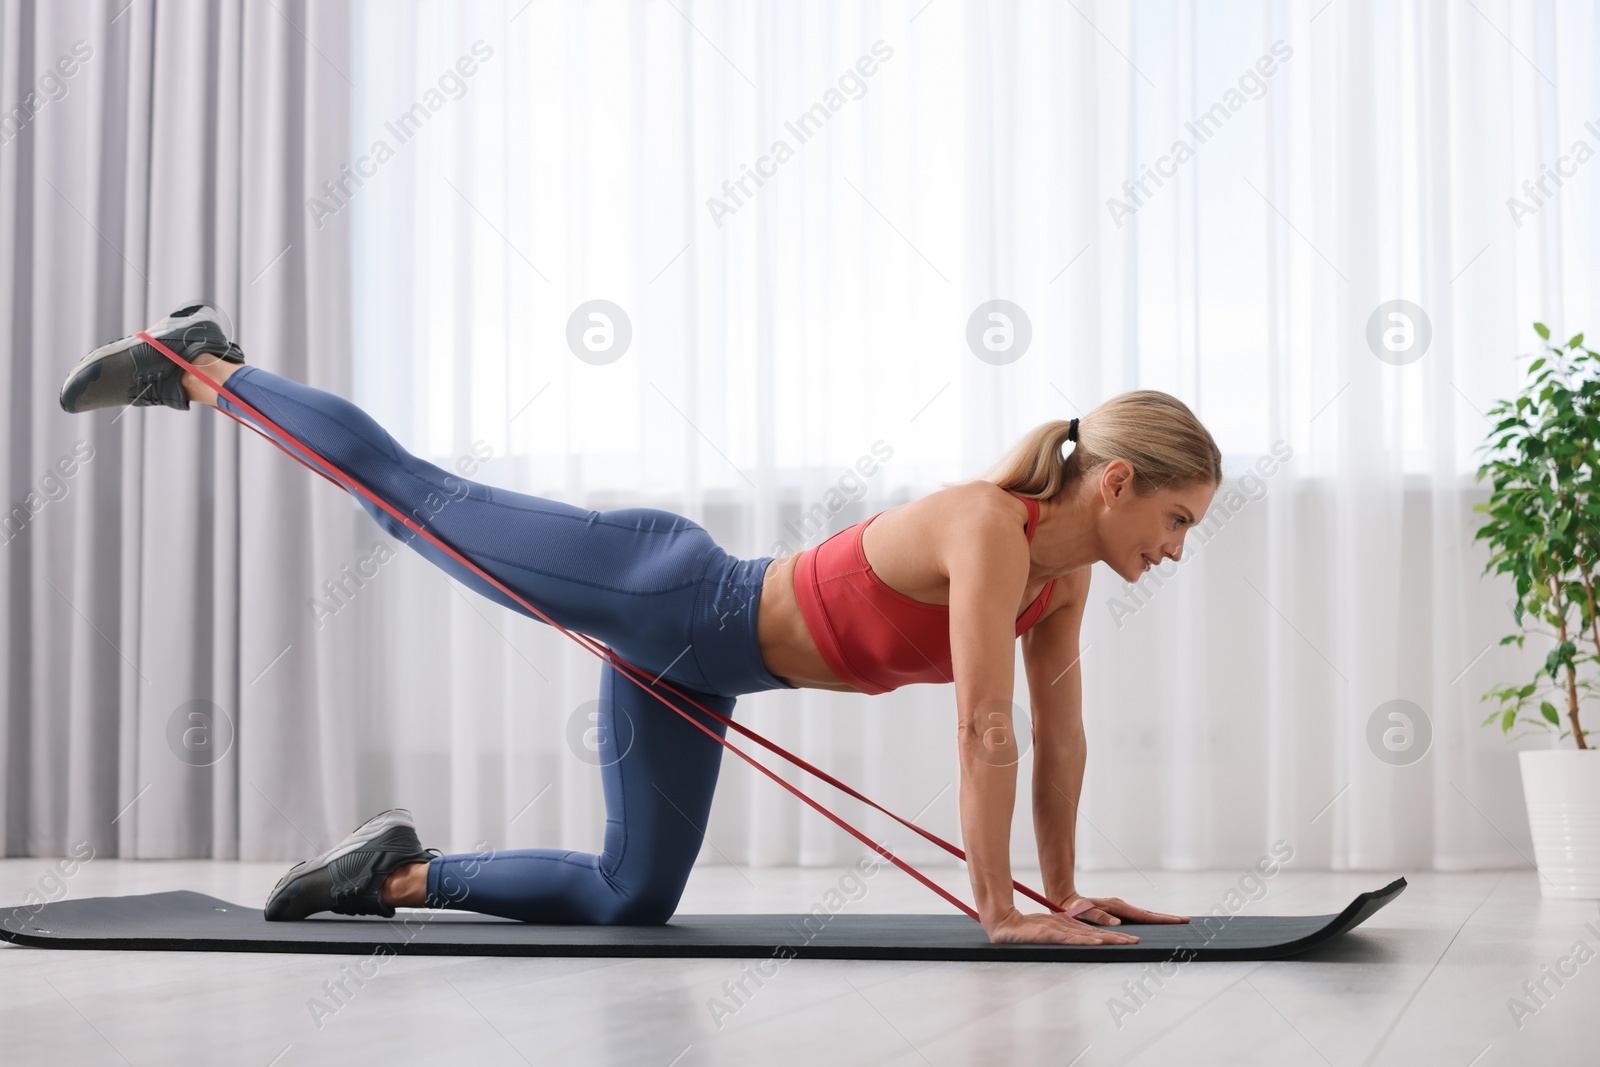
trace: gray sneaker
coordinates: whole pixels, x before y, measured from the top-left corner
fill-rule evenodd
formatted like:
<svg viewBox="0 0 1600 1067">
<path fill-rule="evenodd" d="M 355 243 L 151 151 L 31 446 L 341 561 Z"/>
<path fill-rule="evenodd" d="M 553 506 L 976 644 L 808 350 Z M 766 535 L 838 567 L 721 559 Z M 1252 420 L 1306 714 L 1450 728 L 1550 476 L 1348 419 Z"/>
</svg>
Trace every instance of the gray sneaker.
<svg viewBox="0 0 1600 1067">
<path fill-rule="evenodd" d="M 426 861 L 441 853 L 436 849 L 422 849 L 409 810 L 397 808 L 385 811 L 369 819 L 331 849 L 290 869 L 272 890 L 264 910 L 267 921 L 298 920 L 325 910 L 340 914 L 394 916 L 396 909 L 381 902 L 381 893 L 386 880 L 401 864 Z"/>
<path fill-rule="evenodd" d="M 163 405 L 186 411 L 190 405 L 181 383 L 184 369 L 134 334 L 93 350 L 72 369 L 58 394 L 61 408 L 68 413 L 79 413 L 106 407 Z M 201 302 L 180 308 L 144 331 L 185 359 L 201 367 L 218 359 L 237 364 L 245 363 L 241 349 L 226 336 L 221 310 Z"/>
</svg>

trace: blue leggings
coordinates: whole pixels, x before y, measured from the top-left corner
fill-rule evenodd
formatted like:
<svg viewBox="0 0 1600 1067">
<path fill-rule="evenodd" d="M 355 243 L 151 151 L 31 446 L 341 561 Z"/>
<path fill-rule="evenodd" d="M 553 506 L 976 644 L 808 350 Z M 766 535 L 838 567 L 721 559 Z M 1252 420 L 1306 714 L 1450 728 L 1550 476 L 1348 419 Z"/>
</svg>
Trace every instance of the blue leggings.
<svg viewBox="0 0 1600 1067">
<path fill-rule="evenodd" d="M 653 679 L 663 679 L 708 708 L 731 718 L 737 694 L 791 687 L 764 668 L 757 638 L 757 612 L 768 556 L 745 561 L 723 551 L 704 528 L 683 516 L 659 509 L 590 510 L 469 481 L 409 454 L 369 415 L 343 398 L 247 365 L 231 375 L 226 387 L 304 444 L 437 536 L 569 630 L 587 634 Z M 598 855 L 544 848 L 434 857 L 427 870 L 427 904 L 540 923 L 659 924 L 670 919 L 701 847 L 723 748 L 613 666 L 603 662 L 595 730 L 607 815 L 603 852 Z M 538 618 L 364 497 L 356 497 L 379 525 L 464 584 L 505 607 Z M 671 694 L 655 690 L 722 736 L 725 728 Z M 217 406 L 253 422 L 247 414 L 223 396 Z"/>
</svg>

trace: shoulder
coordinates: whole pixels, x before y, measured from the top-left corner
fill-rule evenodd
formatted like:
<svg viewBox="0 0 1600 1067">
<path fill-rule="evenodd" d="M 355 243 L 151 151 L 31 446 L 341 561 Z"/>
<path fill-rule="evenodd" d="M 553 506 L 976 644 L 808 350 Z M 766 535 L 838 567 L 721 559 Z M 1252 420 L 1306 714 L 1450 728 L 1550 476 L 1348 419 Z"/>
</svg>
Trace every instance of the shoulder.
<svg viewBox="0 0 1600 1067">
<path fill-rule="evenodd" d="M 1029 566 L 1029 551 L 1024 527 L 1026 508 L 1020 499 L 987 482 L 957 484 L 940 492 L 945 495 L 934 518 L 937 529 L 929 532 L 946 574 L 953 579 L 959 574 L 1003 599 L 1012 595 L 1011 586 L 1025 583 Z"/>
<path fill-rule="evenodd" d="M 1004 541 L 1015 535 L 1016 539 L 1027 540 L 1023 528 L 1029 510 L 1023 500 L 990 482 L 978 480 L 953 485 L 933 495 L 942 497 L 940 509 L 948 527 L 960 530 L 965 536 Z"/>
</svg>

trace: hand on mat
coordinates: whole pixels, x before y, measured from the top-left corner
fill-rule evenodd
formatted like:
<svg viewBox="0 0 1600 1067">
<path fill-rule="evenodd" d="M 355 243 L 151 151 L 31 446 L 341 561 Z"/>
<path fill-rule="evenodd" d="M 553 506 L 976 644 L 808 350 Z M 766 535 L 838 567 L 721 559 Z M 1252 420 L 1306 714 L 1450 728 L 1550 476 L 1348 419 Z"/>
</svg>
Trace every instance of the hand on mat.
<svg viewBox="0 0 1600 1067">
<path fill-rule="evenodd" d="M 1036 943 L 1078 945 L 1113 944 L 1131 944 L 1139 941 L 1136 936 L 1087 924 L 1061 914 L 1024 914 L 1013 908 L 1008 914 L 994 921 L 984 921 L 984 927 L 991 943 Z"/>
<path fill-rule="evenodd" d="M 1184 923 L 1190 921 L 1189 917 L 1153 912 L 1130 904 L 1117 897 L 1089 898 L 1074 893 L 1062 904 L 1066 912 L 1087 923 L 1110 925 L 1119 925 L 1122 919 L 1140 923 Z"/>
</svg>

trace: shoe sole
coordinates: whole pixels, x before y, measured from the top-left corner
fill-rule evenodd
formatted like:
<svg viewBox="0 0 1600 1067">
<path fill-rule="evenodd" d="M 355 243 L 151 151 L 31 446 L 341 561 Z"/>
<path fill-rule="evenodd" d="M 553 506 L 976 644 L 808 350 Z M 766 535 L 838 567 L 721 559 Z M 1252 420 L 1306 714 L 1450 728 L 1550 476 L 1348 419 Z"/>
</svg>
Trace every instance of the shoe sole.
<svg viewBox="0 0 1600 1067">
<path fill-rule="evenodd" d="M 388 831 L 398 826 L 404 826 L 415 830 L 414 820 L 406 809 L 388 809 L 365 822 L 329 851 L 295 865 L 282 877 L 269 896 L 265 910 L 270 910 L 272 904 L 296 879 L 326 868 L 339 859 L 366 846 Z"/>
</svg>

